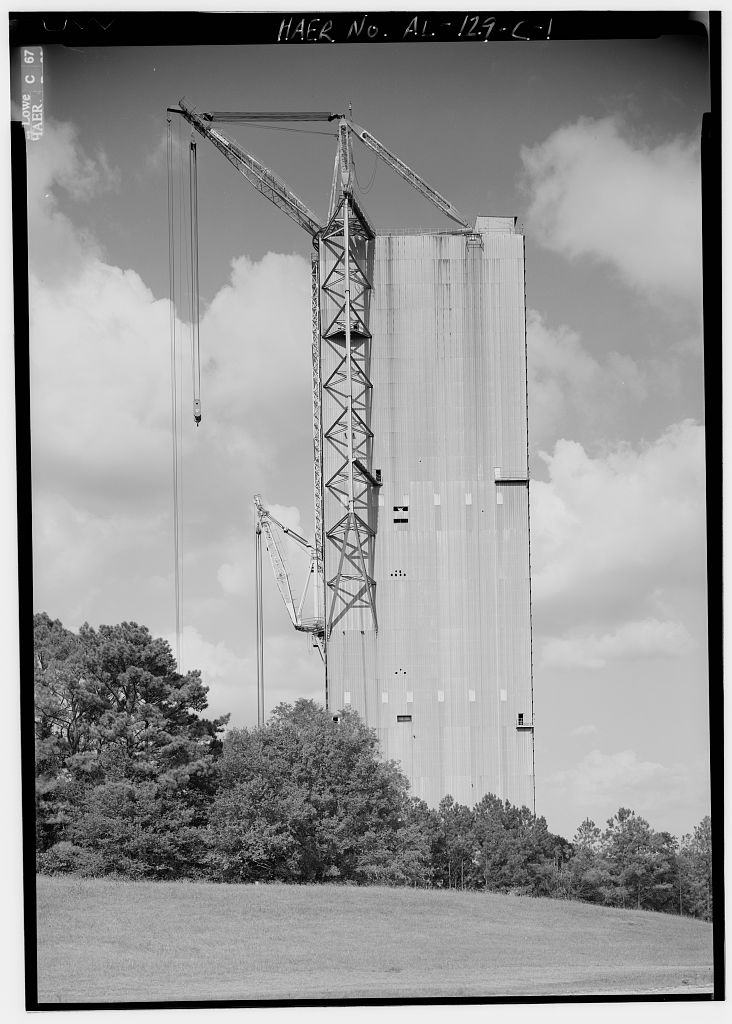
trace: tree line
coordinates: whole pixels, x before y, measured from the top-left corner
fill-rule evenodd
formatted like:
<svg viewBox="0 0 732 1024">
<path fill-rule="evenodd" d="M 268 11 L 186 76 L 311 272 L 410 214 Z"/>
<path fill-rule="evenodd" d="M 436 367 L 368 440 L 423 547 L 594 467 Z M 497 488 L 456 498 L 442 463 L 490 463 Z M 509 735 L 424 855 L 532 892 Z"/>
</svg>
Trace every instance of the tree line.
<svg viewBox="0 0 732 1024">
<path fill-rule="evenodd" d="M 135 622 L 94 628 L 85 624 L 75 634 L 43 612 L 34 617 L 37 866 L 40 872 L 155 879 L 204 879 L 229 882 L 273 881 L 430 886 L 577 899 L 610 906 L 635 907 L 712 919 L 711 824 L 708 817 L 679 841 L 667 832 L 658 832 L 632 811 L 621 807 L 602 829 L 587 819 L 571 841 L 549 832 L 544 818 L 488 794 L 471 809 L 446 796 L 436 809 L 409 795 L 408 781 L 396 763 L 381 759 L 376 736 L 352 710 L 334 717 L 311 700 L 279 705 L 262 728 L 226 730 L 229 716 L 206 719 L 207 690 L 198 671 L 179 674 L 169 645 Z"/>
</svg>

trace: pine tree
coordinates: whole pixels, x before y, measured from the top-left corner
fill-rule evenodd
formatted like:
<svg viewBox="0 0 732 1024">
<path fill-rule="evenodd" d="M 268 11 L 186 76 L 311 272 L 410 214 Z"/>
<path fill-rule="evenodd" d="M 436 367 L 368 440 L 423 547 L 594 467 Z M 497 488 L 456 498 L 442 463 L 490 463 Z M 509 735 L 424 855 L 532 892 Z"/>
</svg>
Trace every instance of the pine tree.
<svg viewBox="0 0 732 1024">
<path fill-rule="evenodd" d="M 678 862 L 679 912 L 711 921 L 713 916 L 712 839 L 711 818 L 706 815 L 692 833 L 683 836 L 679 845 Z"/>
<path fill-rule="evenodd" d="M 217 783 L 216 758 L 227 716 L 211 722 L 200 715 L 207 707 L 207 691 L 197 671 L 179 674 L 169 645 L 134 622 L 94 629 L 85 623 L 76 635 L 44 613 L 35 616 L 36 794 L 37 849 L 42 870 L 76 866 L 97 872 L 124 870 L 157 877 L 200 873 L 204 851 L 198 833 L 206 824 L 208 807 Z"/>
</svg>

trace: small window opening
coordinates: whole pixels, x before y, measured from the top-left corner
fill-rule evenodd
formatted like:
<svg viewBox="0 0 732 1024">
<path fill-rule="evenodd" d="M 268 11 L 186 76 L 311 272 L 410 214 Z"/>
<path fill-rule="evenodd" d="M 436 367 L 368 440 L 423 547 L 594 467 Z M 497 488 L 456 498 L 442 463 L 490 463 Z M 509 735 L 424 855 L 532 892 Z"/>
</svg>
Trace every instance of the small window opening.
<svg viewBox="0 0 732 1024">
<path fill-rule="evenodd" d="M 404 714 L 402 715 L 396 715 L 397 722 L 411 722 L 413 717 L 409 714 Z"/>
</svg>

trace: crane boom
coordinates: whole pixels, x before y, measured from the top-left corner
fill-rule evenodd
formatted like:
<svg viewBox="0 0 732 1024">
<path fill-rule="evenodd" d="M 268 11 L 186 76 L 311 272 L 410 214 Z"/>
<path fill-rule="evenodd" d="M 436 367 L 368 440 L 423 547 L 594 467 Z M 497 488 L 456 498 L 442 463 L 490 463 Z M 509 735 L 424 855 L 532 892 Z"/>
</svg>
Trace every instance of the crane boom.
<svg viewBox="0 0 732 1024">
<path fill-rule="evenodd" d="M 323 634 L 323 621 L 317 616 L 309 619 L 303 618 L 302 612 L 311 577 L 315 577 L 315 548 L 309 541 L 295 530 L 284 525 L 263 505 L 260 495 L 255 495 L 253 500 L 256 508 L 257 522 L 257 531 L 263 533 L 278 588 L 294 627 L 299 631 L 311 633 L 318 637 Z M 291 588 L 289 572 L 285 558 L 278 544 L 273 527 L 277 528 L 290 537 L 310 554 L 310 566 L 304 590 L 297 606 Z M 256 583 L 261 588 L 261 576 Z"/>
<path fill-rule="evenodd" d="M 318 235 L 323 228 L 316 215 L 293 193 L 291 189 L 268 168 L 249 153 L 207 123 L 202 115 L 190 107 L 189 108 L 181 98 L 178 111 L 203 137 L 211 141 L 216 147 L 256 189 L 312 236 Z"/>
<path fill-rule="evenodd" d="M 256 494 L 254 501 L 257 511 L 257 522 L 265 538 L 265 543 L 270 557 L 277 586 L 290 616 L 293 626 L 297 626 L 297 614 L 288 572 L 284 558 L 280 550 L 272 529 L 272 522 L 274 518 L 262 505 L 260 496 Z"/>
<path fill-rule="evenodd" d="M 349 127 L 365 145 L 378 155 L 382 160 L 415 188 L 422 195 L 434 204 L 444 214 L 458 223 L 464 228 L 468 228 L 469 224 L 455 206 L 431 186 L 398 157 L 394 154 L 368 131 L 352 121 L 347 119 Z"/>
<path fill-rule="evenodd" d="M 248 112 L 220 111 L 200 113 L 180 99 L 177 111 L 205 138 L 209 139 L 216 147 L 258 191 L 314 237 L 322 232 L 323 228 L 315 213 L 272 171 L 245 150 L 210 125 L 214 122 L 295 121 L 328 121 L 339 120 L 339 142 L 337 159 L 340 163 L 341 185 L 350 191 L 350 169 L 348 132 L 352 132 L 381 159 L 445 215 L 466 229 L 470 226 L 458 209 L 366 129 L 346 117 L 324 111 L 304 112 Z"/>
<path fill-rule="evenodd" d="M 291 528 L 287 527 L 278 520 L 269 512 L 268 516 L 274 524 L 278 526 L 285 534 L 289 536 L 310 552 L 313 550 L 313 546 L 301 535 Z"/>
<path fill-rule="evenodd" d="M 250 112 L 228 111 L 212 111 L 201 114 L 204 121 L 211 122 L 253 122 L 257 121 L 268 122 L 285 121 L 290 122 L 309 121 L 331 121 L 339 116 L 326 111 L 305 112 Z"/>
</svg>

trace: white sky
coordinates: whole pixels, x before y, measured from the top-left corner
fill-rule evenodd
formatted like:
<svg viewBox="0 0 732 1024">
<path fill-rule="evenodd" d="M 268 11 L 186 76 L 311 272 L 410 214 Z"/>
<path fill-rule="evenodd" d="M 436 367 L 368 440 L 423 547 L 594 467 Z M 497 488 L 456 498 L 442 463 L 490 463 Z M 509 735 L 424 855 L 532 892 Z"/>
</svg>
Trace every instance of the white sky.
<svg viewBox="0 0 732 1024">
<path fill-rule="evenodd" d="M 71 627 L 132 619 L 173 640 L 174 627 L 166 205 L 163 112 L 183 95 L 203 109 L 340 109 L 351 100 L 356 117 L 467 214 L 516 214 L 526 228 L 537 805 L 552 830 L 569 838 L 586 815 L 601 824 L 622 805 L 634 808 L 659 829 L 687 833 L 709 809 L 708 775 L 702 346 L 700 306 L 699 131 L 708 102 L 703 48 L 663 38 L 647 42 L 345 47 L 276 50 L 271 47 L 46 50 L 47 134 L 29 147 L 29 189 L 35 605 Z M 199 140 L 203 385 L 203 423 L 197 431 L 184 402 L 184 667 L 199 667 L 210 690 L 210 714 L 232 713 L 232 725 L 251 724 L 256 716 L 251 494 L 258 491 L 304 532 L 312 531 L 308 238 L 239 178 L 218 153 Z M 327 204 L 334 139 L 253 128 L 237 135 L 322 215 Z M 320 661 L 290 627 L 270 577 L 265 575 L 267 703 L 322 694 Z M 363 205 L 378 226 L 449 225 L 381 165 Z M 358 180 L 367 187 L 375 160 L 357 149 Z"/>
</svg>

